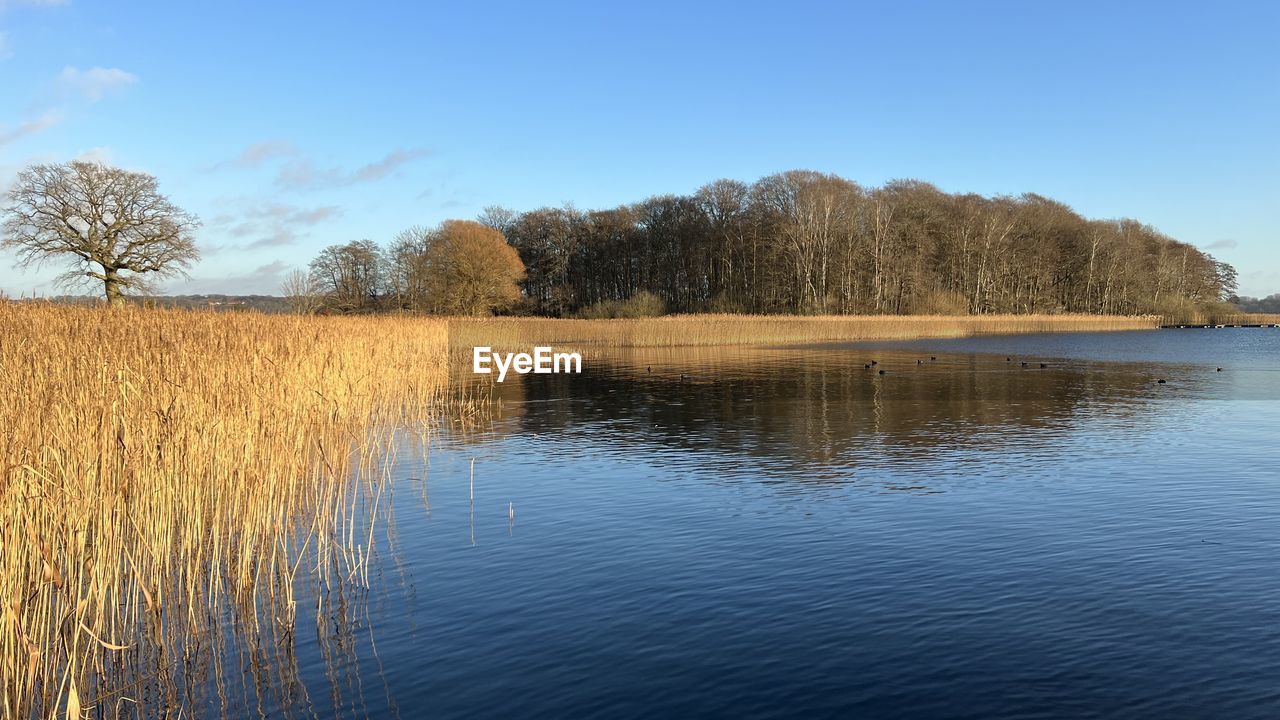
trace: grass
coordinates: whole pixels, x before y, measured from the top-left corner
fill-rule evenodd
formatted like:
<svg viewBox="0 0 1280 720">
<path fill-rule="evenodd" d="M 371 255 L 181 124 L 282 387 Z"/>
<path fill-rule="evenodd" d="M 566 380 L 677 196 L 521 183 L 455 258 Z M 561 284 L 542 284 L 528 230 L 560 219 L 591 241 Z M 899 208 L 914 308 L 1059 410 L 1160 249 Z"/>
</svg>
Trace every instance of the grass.
<svg viewBox="0 0 1280 720">
<path fill-rule="evenodd" d="M 734 315 L 680 315 L 655 318 L 604 320 L 569 320 L 538 318 L 495 318 L 451 321 L 450 342 L 455 351 L 468 351 L 474 345 L 524 349 L 536 344 L 587 347 L 658 347 L 807 344 L 840 341 L 958 337 L 979 334 L 1150 329 L 1159 325 L 1159 318 L 1152 316 L 1037 315 L 943 316 L 756 316 Z"/>
<path fill-rule="evenodd" d="M 198 647 L 228 603 L 258 622 L 292 624 L 294 577 L 307 572 L 323 585 L 360 579 L 371 541 L 357 526 L 355 507 L 377 497 L 377 489 L 351 480 L 369 474 L 393 427 L 409 421 L 427 423 L 474 409 L 453 399 L 448 386 L 446 321 L 384 318 L 309 318 L 0 303 L 0 375 L 9 386 L 0 398 L 0 696 L 4 717 L 75 715 L 96 705 L 129 701 L 126 689 L 140 674 L 165 675 L 192 645 Z"/>
</svg>

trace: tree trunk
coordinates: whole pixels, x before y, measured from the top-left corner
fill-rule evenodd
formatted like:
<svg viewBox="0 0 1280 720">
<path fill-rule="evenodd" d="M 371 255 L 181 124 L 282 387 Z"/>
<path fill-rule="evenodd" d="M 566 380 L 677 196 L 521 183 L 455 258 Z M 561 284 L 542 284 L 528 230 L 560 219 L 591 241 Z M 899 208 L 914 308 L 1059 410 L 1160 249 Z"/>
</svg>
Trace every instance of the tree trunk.
<svg viewBox="0 0 1280 720">
<path fill-rule="evenodd" d="M 117 306 L 123 305 L 125 301 L 120 278 L 115 270 L 105 270 L 103 278 L 104 280 L 104 288 L 106 299 L 109 305 Z"/>
</svg>

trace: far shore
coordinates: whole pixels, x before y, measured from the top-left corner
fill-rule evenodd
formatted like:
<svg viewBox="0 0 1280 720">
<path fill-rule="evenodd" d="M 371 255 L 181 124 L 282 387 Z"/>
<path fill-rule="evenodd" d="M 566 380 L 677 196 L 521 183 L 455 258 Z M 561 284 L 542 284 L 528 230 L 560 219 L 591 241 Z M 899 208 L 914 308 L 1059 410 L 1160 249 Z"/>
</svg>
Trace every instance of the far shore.
<svg viewBox="0 0 1280 720">
<path fill-rule="evenodd" d="M 455 318 L 449 321 L 450 344 L 456 351 L 480 345 L 506 349 L 545 345 L 599 347 L 662 347 L 748 345 L 797 345 L 844 341 L 949 338 L 977 335 L 1052 332 L 1089 332 L 1157 329 L 1163 322 L 1160 316 L 1037 315 L 921 316 L 757 316 L 696 314 L 632 319 L 592 320 L 560 319 L 535 317 Z"/>
</svg>

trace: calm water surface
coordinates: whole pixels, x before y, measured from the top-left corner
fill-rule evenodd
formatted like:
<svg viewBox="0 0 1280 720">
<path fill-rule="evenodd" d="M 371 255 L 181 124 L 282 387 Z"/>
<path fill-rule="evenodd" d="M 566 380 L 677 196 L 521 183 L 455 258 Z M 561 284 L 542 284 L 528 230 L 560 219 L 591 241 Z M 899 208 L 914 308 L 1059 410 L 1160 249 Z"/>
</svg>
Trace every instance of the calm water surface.
<svg viewBox="0 0 1280 720">
<path fill-rule="evenodd" d="M 1280 714 L 1280 329 L 1229 329 L 1023 336 L 779 350 L 630 351 L 587 360 L 582 376 L 524 376 L 498 387 L 503 409 L 492 424 L 435 437 L 428 457 L 408 439 L 396 457 L 393 514 L 379 523 L 371 587 L 326 608 L 315 631 L 301 618 L 296 643 L 297 693 L 263 692 L 247 680 L 227 693 L 247 713 L 332 717 L 567 717 L 1274 718 Z M 475 458 L 475 502 L 469 502 L 470 462 Z"/>
</svg>

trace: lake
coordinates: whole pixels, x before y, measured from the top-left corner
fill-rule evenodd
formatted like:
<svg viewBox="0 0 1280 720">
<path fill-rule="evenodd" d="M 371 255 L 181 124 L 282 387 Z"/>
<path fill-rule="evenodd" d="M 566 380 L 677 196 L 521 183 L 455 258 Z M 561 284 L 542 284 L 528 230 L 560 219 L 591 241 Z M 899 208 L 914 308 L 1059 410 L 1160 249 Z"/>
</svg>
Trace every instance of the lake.
<svg viewBox="0 0 1280 720">
<path fill-rule="evenodd" d="M 234 716 L 261 713 L 327 717 L 566 717 L 1259 718 L 1280 716 L 1280 355 L 1280 329 L 1194 330 L 1011 336 L 781 349 L 630 350 L 586 358 L 583 374 L 515 376 L 494 389 L 502 407 L 491 422 L 443 430 L 429 441 L 429 455 L 408 435 L 387 470 L 395 491 L 377 525 L 368 587 L 328 601 L 318 620 L 300 613 L 297 633 L 280 648 L 229 648 L 231 675 L 216 701 Z"/>
</svg>

